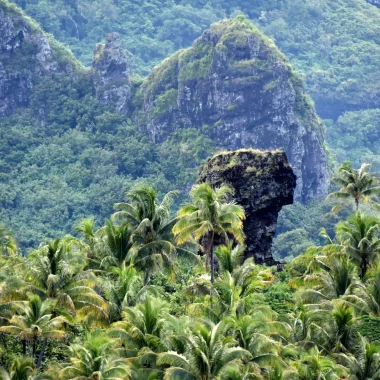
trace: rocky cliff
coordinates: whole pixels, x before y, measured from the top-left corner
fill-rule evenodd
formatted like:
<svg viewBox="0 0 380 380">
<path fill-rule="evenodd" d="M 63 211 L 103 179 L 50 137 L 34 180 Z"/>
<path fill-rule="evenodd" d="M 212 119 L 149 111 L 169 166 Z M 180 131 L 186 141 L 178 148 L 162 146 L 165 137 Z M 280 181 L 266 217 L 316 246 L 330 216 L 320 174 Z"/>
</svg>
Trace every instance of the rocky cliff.
<svg viewBox="0 0 380 380">
<path fill-rule="evenodd" d="M 94 58 L 91 72 L 97 96 L 100 100 L 123 113 L 127 113 L 129 102 L 131 95 L 131 89 L 128 64 L 126 56 L 121 43 L 119 35 L 115 33 L 106 34 L 106 44 L 97 44 L 94 54 Z"/>
<path fill-rule="evenodd" d="M 234 149 L 245 147 L 252 147 L 262 149 L 280 149 L 285 151 L 297 177 L 296 199 L 304 201 L 315 196 L 325 195 L 327 191 L 326 153 L 323 148 L 323 127 L 308 96 L 304 92 L 302 82 L 275 46 L 273 42 L 266 37 L 251 23 L 241 16 L 231 20 L 224 20 L 211 26 L 190 48 L 179 52 L 154 68 L 141 87 L 135 102 L 141 105 L 139 111 L 135 113 L 135 117 L 147 130 L 153 140 L 159 142 L 164 140 L 174 131 L 180 128 L 197 128 L 212 138 L 219 147 Z"/>
<path fill-rule="evenodd" d="M 69 51 L 48 35 L 44 33 L 36 23 L 26 16 L 17 8 L 6 1 L 0 0 L 0 116 L 11 115 L 18 107 L 24 107 L 29 104 L 32 88 L 41 77 L 60 75 L 75 77 L 76 72 L 85 70 Z"/>
<path fill-rule="evenodd" d="M 214 187 L 226 183 L 232 185 L 234 192 L 234 198 L 237 203 L 244 207 L 246 215 L 244 223 L 244 231 L 246 235 L 246 257 L 254 257 L 256 263 L 265 263 L 272 266 L 274 262 L 271 249 L 273 237 L 275 233 L 278 214 L 283 206 L 293 203 L 293 195 L 296 184 L 296 177 L 288 163 L 285 153 L 278 151 L 241 150 L 217 154 L 206 163 L 200 173 L 198 182 L 207 182 Z"/>
</svg>

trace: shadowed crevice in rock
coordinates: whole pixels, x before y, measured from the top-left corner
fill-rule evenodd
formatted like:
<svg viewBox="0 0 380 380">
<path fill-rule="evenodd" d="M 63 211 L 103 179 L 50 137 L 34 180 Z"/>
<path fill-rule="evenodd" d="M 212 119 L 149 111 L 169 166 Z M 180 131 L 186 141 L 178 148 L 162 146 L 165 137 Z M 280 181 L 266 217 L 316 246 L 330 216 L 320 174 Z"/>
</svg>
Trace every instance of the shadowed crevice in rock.
<svg viewBox="0 0 380 380">
<path fill-rule="evenodd" d="M 202 169 L 199 176 L 198 183 L 206 182 L 215 187 L 227 182 L 233 187 L 235 201 L 245 208 L 246 218 L 244 225 L 244 231 L 246 235 L 246 243 L 247 247 L 245 258 L 254 257 L 256 263 L 264 263 L 271 266 L 276 263 L 273 258 L 271 249 L 273 237 L 275 233 L 278 214 L 283 206 L 293 203 L 294 190 L 296 186 L 296 177 L 287 160 L 286 154 L 280 151 L 263 151 L 248 149 L 242 149 L 237 151 L 222 153 L 210 158 Z"/>
</svg>

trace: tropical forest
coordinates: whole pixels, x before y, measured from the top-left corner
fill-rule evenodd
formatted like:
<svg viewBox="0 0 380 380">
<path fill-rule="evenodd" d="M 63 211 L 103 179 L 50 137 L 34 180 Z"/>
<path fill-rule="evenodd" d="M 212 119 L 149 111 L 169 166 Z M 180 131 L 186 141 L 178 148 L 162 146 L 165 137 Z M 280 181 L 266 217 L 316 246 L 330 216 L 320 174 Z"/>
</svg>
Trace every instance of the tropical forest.
<svg viewBox="0 0 380 380">
<path fill-rule="evenodd" d="M 0 0 L 0 380 L 380 380 L 380 0 Z"/>
</svg>

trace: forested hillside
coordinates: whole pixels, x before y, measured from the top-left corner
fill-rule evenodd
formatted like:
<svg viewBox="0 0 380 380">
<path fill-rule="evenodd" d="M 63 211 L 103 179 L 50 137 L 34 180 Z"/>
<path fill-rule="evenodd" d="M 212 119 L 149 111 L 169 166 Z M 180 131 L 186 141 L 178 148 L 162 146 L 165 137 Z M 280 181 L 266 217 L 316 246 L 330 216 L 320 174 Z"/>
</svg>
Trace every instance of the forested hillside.
<svg viewBox="0 0 380 380">
<path fill-rule="evenodd" d="M 74 0 L 34 1 L 17 0 L 19 5 L 42 25 L 44 29 L 71 47 L 75 55 L 86 65 L 91 64 L 93 47 L 109 32 L 120 32 L 126 49 L 132 53 L 130 59 L 135 72 L 145 76 L 153 66 L 180 48 L 189 46 L 212 22 L 241 13 L 248 15 L 265 33 L 273 38 L 297 70 L 304 74 L 308 90 L 316 104 L 317 110 L 322 118 L 327 119 L 329 143 L 333 148 L 339 162 L 349 158 L 358 166 L 363 156 L 378 168 L 379 152 L 369 139 L 353 136 L 350 132 L 354 125 L 358 126 L 357 119 L 361 119 L 359 131 L 375 137 L 378 124 L 378 109 L 380 105 L 380 9 L 365 0 L 315 0 L 231 1 L 217 0 L 195 1 L 145 1 L 139 4 L 126 0 L 115 1 L 111 0 L 101 1 Z"/>
</svg>

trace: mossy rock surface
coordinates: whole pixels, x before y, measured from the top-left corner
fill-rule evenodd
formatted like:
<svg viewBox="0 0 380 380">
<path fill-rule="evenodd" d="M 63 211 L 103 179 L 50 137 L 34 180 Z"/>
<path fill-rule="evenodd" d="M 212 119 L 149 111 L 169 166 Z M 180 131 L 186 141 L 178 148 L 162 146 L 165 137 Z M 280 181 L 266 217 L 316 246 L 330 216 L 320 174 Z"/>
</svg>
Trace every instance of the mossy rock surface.
<svg viewBox="0 0 380 380">
<path fill-rule="evenodd" d="M 246 237 L 246 257 L 254 257 L 257 263 L 275 264 L 272 255 L 272 240 L 275 233 L 278 213 L 284 205 L 293 203 L 293 197 L 296 184 L 296 178 L 284 152 L 278 150 L 270 151 L 265 151 L 253 149 L 240 149 L 236 151 L 224 151 L 217 154 L 206 162 L 199 175 L 198 182 L 206 182 L 215 187 L 219 186 L 224 183 L 231 185 L 234 190 L 234 200 L 245 208 L 246 218 L 244 225 L 244 230 Z"/>
<path fill-rule="evenodd" d="M 261 149 L 279 149 L 284 150 L 297 175 L 298 184 L 295 196 L 298 200 L 305 201 L 315 196 L 323 196 L 327 194 L 326 154 L 323 147 L 324 128 L 315 111 L 313 103 L 304 91 L 302 79 L 292 68 L 287 59 L 276 46 L 273 40 L 264 35 L 259 29 L 242 15 L 232 19 L 226 19 L 214 24 L 199 37 L 190 48 L 182 50 L 155 67 L 140 87 L 136 95 L 135 120 L 142 124 L 155 142 L 162 142 L 178 129 L 185 128 L 195 128 L 204 133 L 214 141 L 216 146 L 223 148 L 234 149 L 251 147 Z"/>
</svg>

